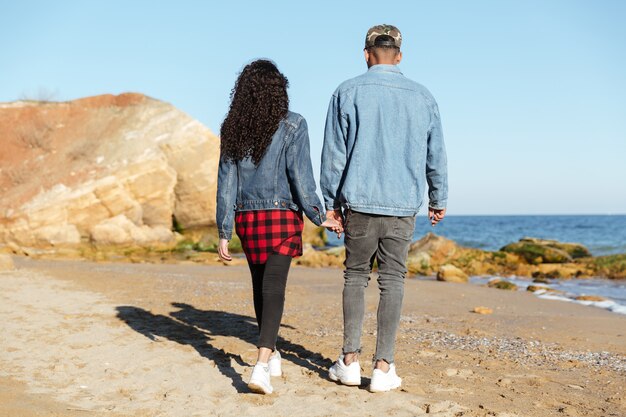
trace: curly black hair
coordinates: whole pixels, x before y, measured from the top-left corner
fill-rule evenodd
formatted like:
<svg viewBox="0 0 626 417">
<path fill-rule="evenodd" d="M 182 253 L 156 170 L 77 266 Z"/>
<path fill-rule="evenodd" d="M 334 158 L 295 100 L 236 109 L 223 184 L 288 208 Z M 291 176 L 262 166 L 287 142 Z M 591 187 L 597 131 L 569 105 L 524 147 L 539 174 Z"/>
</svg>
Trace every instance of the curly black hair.
<svg viewBox="0 0 626 417">
<path fill-rule="evenodd" d="M 231 101 L 229 111 L 221 126 L 220 134 L 221 138 L 221 155 L 225 160 L 239 161 L 247 157 L 251 157 L 255 165 L 259 163 L 264 155 L 281 120 L 288 114 L 289 100 L 287 92 L 288 84 L 287 78 L 279 71 L 274 63 L 268 60 L 259 59 L 245 66 L 240 74 L 230 95 Z"/>
</svg>

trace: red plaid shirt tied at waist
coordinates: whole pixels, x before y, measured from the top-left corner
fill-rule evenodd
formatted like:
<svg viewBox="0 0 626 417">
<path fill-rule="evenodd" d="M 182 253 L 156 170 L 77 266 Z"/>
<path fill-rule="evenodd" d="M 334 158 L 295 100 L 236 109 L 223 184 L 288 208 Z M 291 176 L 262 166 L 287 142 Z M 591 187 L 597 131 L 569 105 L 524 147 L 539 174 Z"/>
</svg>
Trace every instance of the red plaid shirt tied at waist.
<svg viewBox="0 0 626 417">
<path fill-rule="evenodd" d="M 241 211 L 236 213 L 235 220 L 235 229 L 242 243 L 242 247 L 249 262 L 255 264 L 262 264 L 266 262 L 269 255 L 273 253 L 295 257 L 302 255 L 302 233 L 304 225 L 302 213 L 289 210 L 274 209 L 270 210 Z"/>
</svg>

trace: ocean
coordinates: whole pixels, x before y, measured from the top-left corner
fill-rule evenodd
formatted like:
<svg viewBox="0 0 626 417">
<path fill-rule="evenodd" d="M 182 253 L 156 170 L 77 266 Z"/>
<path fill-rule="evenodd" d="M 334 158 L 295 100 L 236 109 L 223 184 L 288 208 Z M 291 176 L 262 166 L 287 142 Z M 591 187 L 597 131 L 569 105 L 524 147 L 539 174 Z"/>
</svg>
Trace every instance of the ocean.
<svg viewBox="0 0 626 417">
<path fill-rule="evenodd" d="M 497 250 L 509 243 L 515 242 L 524 237 L 532 237 L 557 240 L 563 242 L 572 242 L 584 244 L 595 256 L 626 253 L 626 215 L 581 215 L 509 216 L 448 216 L 435 227 L 431 226 L 426 216 L 422 214 L 417 217 L 414 239 L 419 239 L 429 231 L 448 238 L 463 246 L 492 251 Z M 329 233 L 329 246 L 341 245 L 342 241 Z"/>
<path fill-rule="evenodd" d="M 451 239 L 463 246 L 495 251 L 509 243 L 515 242 L 524 237 L 531 237 L 557 240 L 563 242 L 573 242 L 582 244 L 588 248 L 594 256 L 599 256 L 626 253 L 626 215 L 540 215 L 525 216 L 521 215 L 509 216 L 448 216 L 439 224 L 432 228 L 425 214 L 419 214 L 413 239 L 418 240 L 429 232 Z M 615 281 L 599 278 L 594 279 L 552 280 L 550 287 L 565 292 L 559 296 L 553 296 L 549 294 L 536 294 L 543 298 L 574 302 L 607 309 L 617 313 L 626 314 L 626 281 Z M 598 295 L 609 299 L 605 302 L 583 302 L 572 300 L 577 295 Z M 508 277 L 524 290 L 530 281 L 524 278 Z M 329 246 L 342 245 L 342 240 L 329 233 Z M 472 277 L 470 283 L 483 284 L 494 277 Z"/>
<path fill-rule="evenodd" d="M 425 215 L 417 223 L 414 237 L 418 239 L 429 231 L 456 241 L 459 245 L 493 251 L 497 250 L 509 243 L 515 242 L 524 237 L 532 237 L 557 240 L 563 242 L 573 242 L 583 244 L 596 256 L 622 253 L 626 253 L 626 215 L 548 215 L 544 216 L 448 216 L 438 225 L 431 227 Z"/>
</svg>

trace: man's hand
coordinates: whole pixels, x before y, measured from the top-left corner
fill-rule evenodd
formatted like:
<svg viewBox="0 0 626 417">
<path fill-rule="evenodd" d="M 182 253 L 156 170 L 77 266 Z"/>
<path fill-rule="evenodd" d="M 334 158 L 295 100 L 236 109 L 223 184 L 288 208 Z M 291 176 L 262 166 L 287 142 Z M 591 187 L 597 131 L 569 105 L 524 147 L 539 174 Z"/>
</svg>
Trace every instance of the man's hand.
<svg viewBox="0 0 626 417">
<path fill-rule="evenodd" d="M 224 261 L 231 261 L 232 259 L 231 255 L 230 255 L 228 247 L 229 241 L 226 239 L 220 239 L 219 242 L 218 248 L 218 252 L 219 258 L 223 260 Z"/>
<path fill-rule="evenodd" d="M 340 223 L 333 219 L 329 218 L 327 218 L 327 220 L 322 223 L 321 226 L 326 228 L 327 229 L 336 233 L 338 237 L 340 236 L 343 230 L 343 229 L 340 224 Z"/>
<path fill-rule="evenodd" d="M 342 233 L 344 230 L 344 222 L 342 213 L 340 208 L 335 210 L 328 210 L 326 213 L 327 219 L 331 220 L 337 223 L 337 225 L 331 229 L 336 233 L 338 238 L 340 238 Z M 327 227 L 323 224 L 322 226 Z"/>
<path fill-rule="evenodd" d="M 439 209 L 429 208 L 429 210 L 428 215 L 431 222 L 431 225 L 434 226 L 445 217 L 446 209 Z"/>
</svg>

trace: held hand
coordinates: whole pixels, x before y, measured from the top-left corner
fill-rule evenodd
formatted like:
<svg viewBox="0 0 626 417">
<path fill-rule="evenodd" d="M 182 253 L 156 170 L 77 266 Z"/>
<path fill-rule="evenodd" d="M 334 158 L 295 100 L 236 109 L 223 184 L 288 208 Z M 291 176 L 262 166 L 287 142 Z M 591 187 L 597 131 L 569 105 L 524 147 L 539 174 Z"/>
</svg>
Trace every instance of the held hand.
<svg viewBox="0 0 626 417">
<path fill-rule="evenodd" d="M 232 258 L 229 252 L 228 245 L 229 241 L 226 239 L 220 239 L 219 241 L 218 250 L 218 254 L 220 259 L 224 261 L 230 261 L 233 259 Z"/>
<path fill-rule="evenodd" d="M 337 234 L 338 238 L 340 238 L 343 231 L 343 228 L 341 224 L 336 220 L 330 217 L 328 217 L 326 221 L 321 224 L 321 226 L 326 228 L 331 231 L 332 231 Z"/>
<path fill-rule="evenodd" d="M 344 221 L 341 209 L 337 209 L 335 210 L 328 210 L 326 214 L 328 219 L 331 219 L 337 221 L 342 229 L 343 230 L 344 225 Z"/>
<path fill-rule="evenodd" d="M 428 215 L 430 220 L 433 227 L 440 221 L 444 218 L 446 211 L 446 209 L 439 209 L 429 208 L 429 210 Z"/>
<path fill-rule="evenodd" d="M 341 217 L 341 213 L 342 212 L 338 211 L 331 210 L 326 213 L 326 221 L 321 225 L 324 227 L 336 233 L 338 240 L 341 236 L 341 233 L 343 233 L 343 218 Z"/>
</svg>

